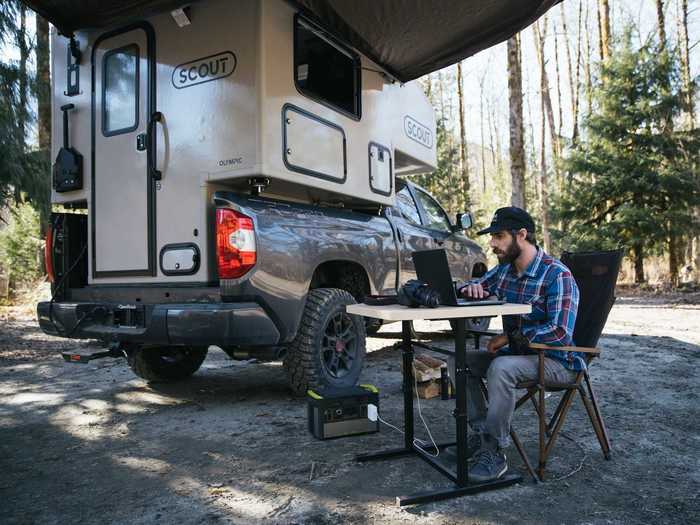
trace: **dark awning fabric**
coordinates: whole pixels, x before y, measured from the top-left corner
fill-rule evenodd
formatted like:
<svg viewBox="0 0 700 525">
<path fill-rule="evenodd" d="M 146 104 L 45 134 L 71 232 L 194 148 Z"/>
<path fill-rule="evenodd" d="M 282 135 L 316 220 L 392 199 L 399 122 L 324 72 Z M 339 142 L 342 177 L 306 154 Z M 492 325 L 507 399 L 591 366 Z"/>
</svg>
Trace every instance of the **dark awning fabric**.
<svg viewBox="0 0 700 525">
<path fill-rule="evenodd" d="M 505 40 L 537 19 L 560 0 L 294 0 L 293 3 L 318 20 L 320 24 L 383 67 L 398 80 L 405 82 L 450 65 Z"/>
<path fill-rule="evenodd" d="M 505 40 L 534 21 L 560 0 L 287 0 L 325 29 L 373 60 L 398 80 L 405 82 L 455 63 L 482 50 Z M 183 5 L 183 0 L 85 0 L 78 2 L 70 0 L 25 0 L 26 4 L 54 24 L 62 33 L 68 34 L 77 29 L 105 27 Z"/>
</svg>

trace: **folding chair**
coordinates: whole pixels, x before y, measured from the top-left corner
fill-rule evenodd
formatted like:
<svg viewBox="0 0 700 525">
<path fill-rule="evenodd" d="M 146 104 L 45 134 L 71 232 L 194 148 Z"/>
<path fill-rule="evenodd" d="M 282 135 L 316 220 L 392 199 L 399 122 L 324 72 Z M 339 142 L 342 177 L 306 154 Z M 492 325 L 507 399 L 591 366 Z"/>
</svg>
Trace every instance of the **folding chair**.
<svg viewBox="0 0 700 525">
<path fill-rule="evenodd" d="M 514 430 L 509 433 L 529 472 L 535 479 L 544 480 L 545 465 L 558 436 L 576 393 L 579 393 L 595 432 L 605 459 L 611 459 L 611 446 L 589 375 L 588 367 L 592 360 L 600 355 L 600 350 L 595 348 L 615 299 L 614 292 L 623 254 L 622 250 L 609 251 L 572 253 L 566 251 L 560 259 L 571 271 L 578 285 L 580 293 L 579 305 L 573 338 L 577 346 L 557 347 L 534 343 L 529 344 L 531 349 L 537 351 L 539 359 L 538 380 L 518 383 L 517 388 L 528 390 L 516 403 L 516 410 L 529 400 L 533 403 L 539 421 L 539 458 L 536 476 L 527 456 Z M 577 351 L 585 354 L 586 368 L 577 374 L 572 383 L 560 384 L 544 383 L 544 351 L 549 349 L 563 351 Z M 545 392 L 565 392 L 548 423 L 545 409 Z M 472 332 L 477 348 L 482 335 L 495 335 L 491 332 Z"/>
</svg>

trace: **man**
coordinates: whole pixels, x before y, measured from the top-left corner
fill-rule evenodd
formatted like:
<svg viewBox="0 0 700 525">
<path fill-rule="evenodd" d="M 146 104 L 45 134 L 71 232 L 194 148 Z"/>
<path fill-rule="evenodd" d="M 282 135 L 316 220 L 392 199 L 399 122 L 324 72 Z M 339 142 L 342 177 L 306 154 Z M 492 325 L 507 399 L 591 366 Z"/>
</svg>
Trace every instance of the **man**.
<svg viewBox="0 0 700 525">
<path fill-rule="evenodd" d="M 516 207 L 506 207 L 497 210 L 489 227 L 479 231 L 478 235 L 491 234 L 490 244 L 500 263 L 480 278 L 468 282 L 458 290 L 466 298 L 480 298 L 493 295 L 510 303 L 523 303 L 532 305 L 532 313 L 524 315 L 503 317 L 504 333 L 493 337 L 488 342 L 486 351 L 467 351 L 468 379 L 468 406 L 471 429 L 476 433 L 468 437 L 468 453 L 472 462 L 469 472 L 470 481 L 487 481 L 499 478 L 507 471 L 507 460 L 503 450 L 509 443 L 510 425 L 516 402 L 516 383 L 536 379 L 538 372 L 538 356 L 527 347 L 528 341 L 557 346 L 571 345 L 579 298 L 577 285 L 568 268 L 538 247 L 534 235 L 535 228 L 534 221 L 526 211 Z M 545 378 L 547 382 L 568 382 L 574 379 L 577 371 L 585 366 L 582 354 L 547 350 L 545 361 Z M 486 377 L 489 396 L 488 409 L 479 386 L 480 377 Z"/>
</svg>

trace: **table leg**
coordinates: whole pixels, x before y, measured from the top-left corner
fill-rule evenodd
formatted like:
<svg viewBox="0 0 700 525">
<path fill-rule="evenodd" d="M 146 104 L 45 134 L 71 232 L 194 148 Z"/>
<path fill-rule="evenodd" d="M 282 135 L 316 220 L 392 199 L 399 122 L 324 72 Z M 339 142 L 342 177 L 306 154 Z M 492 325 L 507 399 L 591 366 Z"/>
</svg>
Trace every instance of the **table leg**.
<svg viewBox="0 0 700 525">
<path fill-rule="evenodd" d="M 403 375 L 404 411 L 404 436 L 406 449 L 412 449 L 414 438 L 413 390 L 414 384 L 413 361 L 414 357 L 411 339 L 411 321 L 402 321 Z"/>
<path fill-rule="evenodd" d="M 464 488 L 468 483 L 467 446 L 467 431 L 468 424 L 466 382 L 467 381 L 466 358 L 466 322 L 464 318 L 456 318 L 455 343 L 455 357 L 456 375 L 455 379 L 456 397 L 456 407 L 455 411 L 456 425 L 457 459 L 457 485 Z"/>
</svg>

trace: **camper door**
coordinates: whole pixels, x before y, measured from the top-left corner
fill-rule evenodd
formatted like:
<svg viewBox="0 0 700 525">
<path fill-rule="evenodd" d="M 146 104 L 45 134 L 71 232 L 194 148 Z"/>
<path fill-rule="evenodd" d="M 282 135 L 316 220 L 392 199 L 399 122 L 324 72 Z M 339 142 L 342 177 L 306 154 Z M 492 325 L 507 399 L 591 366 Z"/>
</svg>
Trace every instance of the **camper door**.
<svg viewBox="0 0 700 525">
<path fill-rule="evenodd" d="M 107 32 L 96 39 L 92 55 L 93 96 L 92 105 L 93 166 L 92 179 L 92 277 L 145 276 L 155 275 L 154 253 L 155 231 L 155 179 L 151 165 L 156 148 L 153 117 L 155 102 L 154 36 L 151 25 L 137 24 L 125 30 Z"/>
</svg>

